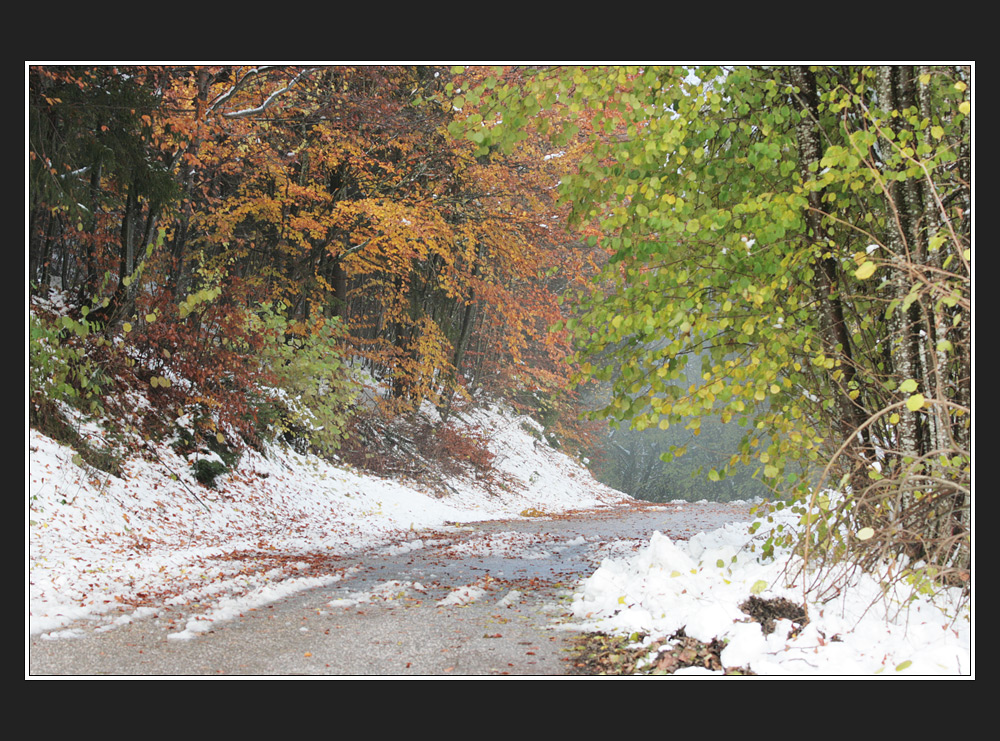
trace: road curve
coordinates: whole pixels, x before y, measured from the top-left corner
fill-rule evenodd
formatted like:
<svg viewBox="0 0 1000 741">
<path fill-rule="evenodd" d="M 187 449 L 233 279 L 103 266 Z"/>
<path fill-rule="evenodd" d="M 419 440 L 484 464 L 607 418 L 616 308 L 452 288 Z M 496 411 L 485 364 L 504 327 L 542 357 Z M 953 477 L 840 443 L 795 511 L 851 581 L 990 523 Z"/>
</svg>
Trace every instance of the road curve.
<svg viewBox="0 0 1000 741">
<path fill-rule="evenodd" d="M 728 505 L 635 505 L 630 507 L 547 518 L 476 523 L 411 536 L 397 545 L 330 561 L 328 572 L 342 577 L 329 586 L 307 590 L 219 623 L 189 640 L 177 640 L 178 633 L 200 606 L 157 607 L 150 616 L 107 631 L 84 626 L 79 637 L 53 640 L 33 635 L 28 646 L 28 675 L 124 675 L 355 676 L 373 675 L 454 676 L 493 675 L 561 675 L 569 672 L 569 630 L 559 628 L 572 587 L 592 572 L 613 542 L 616 554 L 642 545 L 656 529 L 678 540 L 748 517 L 747 507 Z"/>
</svg>

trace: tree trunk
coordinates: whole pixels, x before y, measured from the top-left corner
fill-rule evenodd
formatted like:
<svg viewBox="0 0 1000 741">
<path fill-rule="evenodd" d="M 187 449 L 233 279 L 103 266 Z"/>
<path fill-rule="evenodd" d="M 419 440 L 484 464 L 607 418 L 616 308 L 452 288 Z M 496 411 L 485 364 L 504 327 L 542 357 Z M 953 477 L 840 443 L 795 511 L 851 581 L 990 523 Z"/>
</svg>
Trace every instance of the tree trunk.
<svg viewBox="0 0 1000 741">
<path fill-rule="evenodd" d="M 838 261 L 832 256 L 823 257 L 830 249 L 823 242 L 823 191 L 811 189 L 808 196 L 809 208 L 806 214 L 807 238 L 813 245 L 818 262 L 815 281 L 815 288 L 819 310 L 824 354 L 838 363 L 830 377 L 830 388 L 835 397 L 841 441 L 847 440 L 861 428 L 868 415 L 849 395 L 849 386 L 855 377 L 856 370 L 852 352 L 852 343 L 841 300 Z M 823 154 L 821 140 L 815 75 L 805 66 L 794 66 L 789 72 L 793 84 L 798 90 L 795 97 L 801 116 L 796 128 L 796 137 L 799 153 L 799 171 L 804 183 L 814 178 Z"/>
<path fill-rule="evenodd" d="M 929 392 L 929 388 L 921 359 L 919 306 L 914 301 L 908 309 L 903 309 L 902 304 L 911 289 L 910 264 L 919 261 L 921 250 L 917 233 L 921 200 L 912 182 L 887 178 L 885 188 L 887 233 L 886 244 L 890 254 L 891 274 L 889 288 L 891 301 L 898 302 L 890 317 L 891 355 L 897 384 L 909 379 L 917 381 L 922 392 Z M 908 69 L 895 66 L 878 67 L 876 85 L 878 108 L 886 114 L 894 110 L 903 110 L 914 104 L 912 75 Z M 903 459 L 915 459 L 926 452 L 923 418 L 920 413 L 905 410 L 897 427 L 896 453 Z M 882 137 L 880 141 L 884 161 L 897 144 Z"/>
</svg>

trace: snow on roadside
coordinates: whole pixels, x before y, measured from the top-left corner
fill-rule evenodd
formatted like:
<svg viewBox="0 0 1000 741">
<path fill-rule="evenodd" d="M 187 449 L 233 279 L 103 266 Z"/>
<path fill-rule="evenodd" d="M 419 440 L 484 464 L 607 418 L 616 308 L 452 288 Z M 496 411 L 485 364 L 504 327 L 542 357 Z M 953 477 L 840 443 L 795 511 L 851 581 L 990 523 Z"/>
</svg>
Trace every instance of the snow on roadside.
<svg viewBox="0 0 1000 741">
<path fill-rule="evenodd" d="M 767 560 L 749 549 L 746 523 L 738 523 L 677 543 L 658 532 L 638 554 L 606 559 L 573 597 L 574 628 L 623 634 L 647 633 L 646 644 L 682 629 L 686 635 L 708 643 L 716 638 L 727 643 L 720 660 L 726 668 L 748 667 L 757 674 L 906 676 L 971 673 L 972 667 L 971 613 L 960 607 L 958 590 L 945 590 L 933 600 L 901 590 L 886 590 L 869 574 L 858 574 L 835 597 L 824 602 L 811 595 L 807 598 L 810 622 L 798 632 L 790 620 L 778 620 L 774 631 L 768 635 L 739 608 L 754 593 L 762 599 L 783 598 L 801 605 L 805 599 L 798 562 L 787 551 Z M 785 527 L 794 527 L 787 511 Z"/>
<path fill-rule="evenodd" d="M 413 485 L 364 475 L 285 450 L 274 450 L 266 457 L 248 450 L 236 471 L 212 491 L 194 481 L 188 462 L 165 446 L 156 451 L 157 461 L 132 460 L 120 479 L 87 467 L 71 450 L 29 430 L 27 554 L 29 577 L 29 634 L 70 635 L 57 632 L 83 618 L 107 627 L 138 617 L 150 604 L 207 605 L 203 617 L 191 620 L 179 637 L 193 636 L 204 619 L 226 619 L 249 607 L 340 576 L 330 558 L 381 545 L 397 548 L 421 547 L 415 532 L 452 523 L 516 517 L 523 512 L 555 513 L 620 505 L 629 498 L 594 481 L 584 467 L 529 434 L 530 419 L 496 410 L 478 412 L 467 421 L 489 436 L 491 449 L 509 484 L 507 491 L 490 494 L 468 483 L 450 481 L 453 493 L 444 498 Z"/>
</svg>

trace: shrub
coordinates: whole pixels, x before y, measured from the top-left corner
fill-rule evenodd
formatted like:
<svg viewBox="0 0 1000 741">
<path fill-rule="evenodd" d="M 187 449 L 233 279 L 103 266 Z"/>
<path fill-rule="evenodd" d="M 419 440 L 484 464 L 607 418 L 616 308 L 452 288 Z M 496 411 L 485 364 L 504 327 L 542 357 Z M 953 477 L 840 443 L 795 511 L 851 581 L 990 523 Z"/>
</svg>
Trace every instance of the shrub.
<svg viewBox="0 0 1000 741">
<path fill-rule="evenodd" d="M 205 459 L 199 459 L 193 463 L 194 474 L 197 481 L 203 485 L 211 488 L 215 488 L 215 479 L 220 475 L 226 473 L 228 469 L 225 463 L 219 460 Z"/>
<path fill-rule="evenodd" d="M 274 387 L 263 390 L 257 406 L 259 420 L 270 427 L 271 434 L 299 448 L 307 448 L 327 457 L 336 454 L 346 433 L 351 404 L 357 395 L 357 385 L 352 381 L 342 345 L 343 330 L 337 318 L 322 319 L 313 326 L 294 325 L 270 304 L 264 304 L 255 320 L 266 335 L 261 359 Z"/>
<path fill-rule="evenodd" d="M 37 411 L 48 402 L 62 401 L 85 411 L 98 411 L 101 388 L 106 379 L 98 366 L 89 359 L 84 344 L 91 336 L 92 324 L 85 319 L 78 321 L 66 315 L 54 320 L 31 313 L 29 317 L 29 341 L 28 348 L 29 370 L 29 400 L 33 409 Z"/>
</svg>

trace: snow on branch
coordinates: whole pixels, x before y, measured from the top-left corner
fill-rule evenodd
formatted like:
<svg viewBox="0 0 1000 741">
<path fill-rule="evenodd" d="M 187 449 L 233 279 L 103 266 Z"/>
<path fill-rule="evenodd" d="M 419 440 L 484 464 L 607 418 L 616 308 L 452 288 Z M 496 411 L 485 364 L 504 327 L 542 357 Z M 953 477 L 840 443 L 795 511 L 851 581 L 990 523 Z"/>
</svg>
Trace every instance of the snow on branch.
<svg viewBox="0 0 1000 741">
<path fill-rule="evenodd" d="M 256 107 L 233 111 L 222 114 L 224 118 L 231 119 L 243 118 L 261 113 L 267 109 L 276 99 L 289 90 L 305 76 L 312 72 L 316 68 L 308 68 L 303 70 L 288 82 L 286 86 L 273 92 L 263 103 Z M 217 96 L 209 107 L 209 111 L 215 111 L 246 86 L 248 82 L 278 68 L 275 66 L 264 66 L 251 69 L 227 91 Z"/>
</svg>

